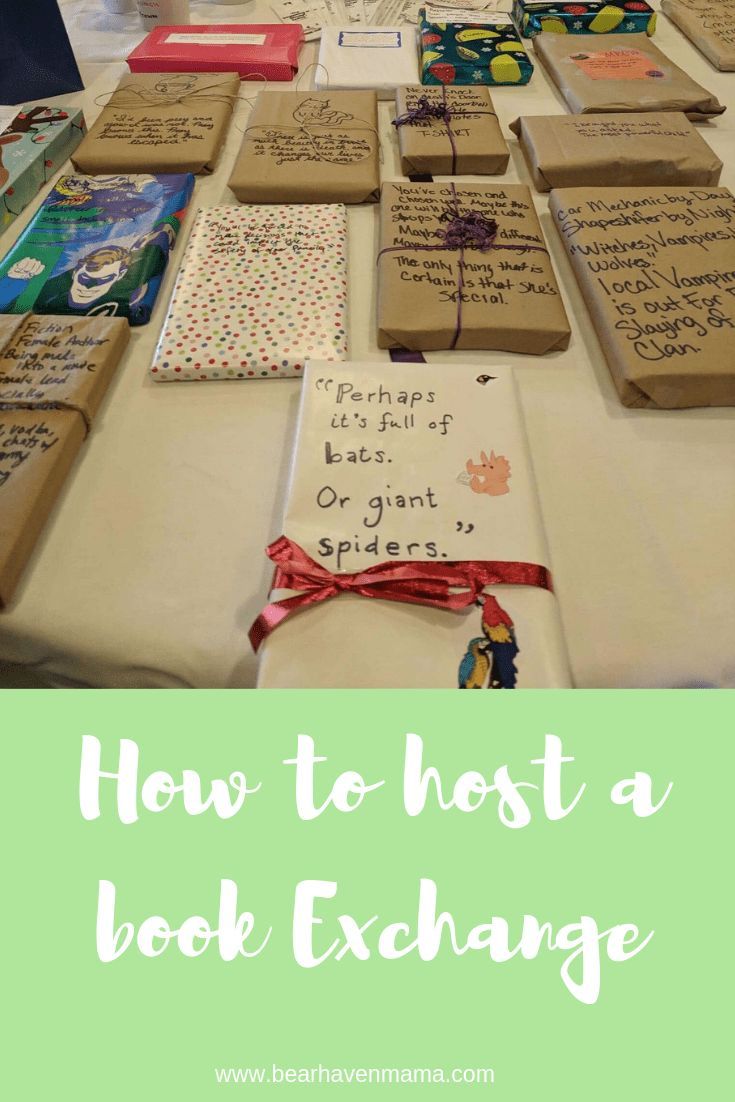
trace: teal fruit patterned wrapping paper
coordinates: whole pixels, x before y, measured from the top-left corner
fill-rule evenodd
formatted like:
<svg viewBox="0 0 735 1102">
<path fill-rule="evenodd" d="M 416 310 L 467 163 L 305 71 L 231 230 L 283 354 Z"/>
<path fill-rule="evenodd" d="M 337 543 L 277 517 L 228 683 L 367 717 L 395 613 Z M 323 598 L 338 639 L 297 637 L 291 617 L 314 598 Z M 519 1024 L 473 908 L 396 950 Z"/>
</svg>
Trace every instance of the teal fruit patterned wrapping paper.
<svg viewBox="0 0 735 1102">
<path fill-rule="evenodd" d="M 528 83 L 533 73 L 533 65 L 519 40 L 516 28 L 508 21 L 497 21 L 491 16 L 483 23 L 442 23 L 429 21 L 426 8 L 420 10 L 421 50 L 421 80 L 423 85 L 520 85 Z"/>
<path fill-rule="evenodd" d="M 564 34 L 645 33 L 652 37 L 656 27 L 656 13 L 650 5 L 642 0 L 624 0 L 618 4 L 607 3 L 601 0 L 579 3 L 554 3 L 523 0 L 513 0 L 512 17 L 523 37 L 534 37 L 542 32 Z"/>
</svg>

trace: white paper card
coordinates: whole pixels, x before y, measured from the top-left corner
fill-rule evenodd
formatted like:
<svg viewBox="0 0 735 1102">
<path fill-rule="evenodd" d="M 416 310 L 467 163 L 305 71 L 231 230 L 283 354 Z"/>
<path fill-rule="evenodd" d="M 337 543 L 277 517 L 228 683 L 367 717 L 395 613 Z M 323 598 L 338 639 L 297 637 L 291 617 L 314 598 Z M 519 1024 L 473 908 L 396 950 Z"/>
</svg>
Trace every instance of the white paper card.
<svg viewBox="0 0 735 1102">
<path fill-rule="evenodd" d="M 501 561 L 550 565 L 512 370 L 494 368 L 492 377 L 476 365 L 400 364 L 335 364 L 310 362 L 304 379 L 301 410 L 283 533 L 332 574 L 358 572 L 386 562 Z M 259 685 L 287 687 L 451 687 L 456 684 L 471 641 L 483 649 L 485 612 L 481 604 L 459 613 L 351 595 L 344 595 L 294 615 L 275 630 L 264 645 Z M 568 685 L 565 649 L 554 595 L 534 586 L 500 585 L 489 589 L 512 620 L 519 650 L 515 661 L 518 686 Z"/>
<path fill-rule="evenodd" d="M 232 45 L 263 45 L 266 41 L 267 35 L 236 33 L 211 33 L 201 34 L 173 33 L 166 36 L 165 42 L 175 44 Z"/>
</svg>

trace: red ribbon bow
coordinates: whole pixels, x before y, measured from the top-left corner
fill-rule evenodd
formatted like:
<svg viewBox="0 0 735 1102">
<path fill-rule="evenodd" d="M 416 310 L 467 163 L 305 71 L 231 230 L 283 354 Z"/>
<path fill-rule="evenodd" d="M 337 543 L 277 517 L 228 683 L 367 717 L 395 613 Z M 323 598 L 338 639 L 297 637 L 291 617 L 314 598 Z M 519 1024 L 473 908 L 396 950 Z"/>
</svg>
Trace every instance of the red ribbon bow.
<svg viewBox="0 0 735 1102">
<path fill-rule="evenodd" d="M 547 568 L 533 563 L 498 561 L 384 562 L 357 573 L 334 574 L 316 562 L 299 546 L 282 535 L 268 547 L 266 553 L 276 566 L 271 588 L 298 590 L 297 595 L 268 604 L 252 625 L 248 635 L 255 652 L 264 640 L 277 626 L 295 612 L 347 592 L 373 598 L 421 605 L 459 612 L 474 603 L 487 585 L 504 584 L 535 586 L 553 591 L 551 576 Z M 498 605 L 498 614 L 512 622 Z M 494 601 L 493 595 L 485 595 L 484 602 Z"/>
</svg>

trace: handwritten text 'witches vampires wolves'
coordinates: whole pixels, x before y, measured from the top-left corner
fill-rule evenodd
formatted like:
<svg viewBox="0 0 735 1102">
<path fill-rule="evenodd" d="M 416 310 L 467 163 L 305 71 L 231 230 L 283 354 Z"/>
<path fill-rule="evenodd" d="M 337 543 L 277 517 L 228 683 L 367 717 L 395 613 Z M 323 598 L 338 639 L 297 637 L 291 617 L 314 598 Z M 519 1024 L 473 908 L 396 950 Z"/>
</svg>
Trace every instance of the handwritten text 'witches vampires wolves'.
<svg viewBox="0 0 735 1102">
<path fill-rule="evenodd" d="M 327 902 L 338 896 L 337 882 L 307 878 L 296 884 L 291 922 L 293 956 L 299 967 L 312 968 L 352 957 L 364 962 L 375 956 L 392 961 L 413 954 L 428 962 L 444 951 L 459 956 L 472 952 L 482 953 L 496 964 L 518 957 L 534 960 L 543 948 L 562 954 L 561 981 L 578 1001 L 594 1005 L 600 994 L 602 956 L 617 964 L 636 956 L 651 941 L 653 930 L 642 936 L 636 924 L 622 923 L 601 931 L 595 919 L 587 914 L 561 928 L 526 913 L 513 933 L 507 919 L 494 915 L 463 932 L 450 912 L 438 910 L 438 887 L 432 879 L 419 880 L 417 912 L 410 921 L 384 921 L 378 914 L 356 917 L 331 910 Z M 472 814 L 492 800 L 501 826 L 511 830 L 523 830 L 537 813 L 551 821 L 562 820 L 573 812 L 585 795 L 585 782 L 572 794 L 563 792 L 565 768 L 575 759 L 564 755 L 560 738 L 547 734 L 543 756 L 529 761 L 531 779 L 515 780 L 506 764 L 494 769 L 491 779 L 472 769 L 450 781 L 426 761 L 423 741 L 417 734 L 406 734 L 402 788 L 403 808 L 407 816 L 418 817 L 430 806 L 448 814 Z M 117 818 L 124 824 L 135 824 L 142 815 L 159 814 L 179 801 L 187 815 L 232 819 L 263 787 L 237 770 L 224 779 L 203 780 L 196 771 L 185 769 L 175 778 L 163 770 L 140 776 L 138 744 L 129 739 L 120 740 L 115 771 L 103 767 L 101 742 L 94 736 L 83 737 L 79 793 L 81 815 L 87 822 L 100 818 L 102 782 L 115 788 Z M 218 921 L 214 927 L 201 915 L 190 916 L 175 930 L 160 914 L 145 918 L 137 927 L 129 920 L 116 927 L 116 887 L 110 880 L 99 880 L 97 920 L 97 954 L 103 963 L 117 960 L 134 944 L 144 957 L 159 957 L 173 942 L 184 957 L 200 957 L 214 941 L 224 962 L 257 956 L 265 950 L 273 929 L 249 911 L 238 912 L 238 885 L 225 878 L 220 883 Z M 295 780 L 295 809 L 301 821 L 357 812 L 370 795 L 387 784 L 385 779 L 366 780 L 359 772 L 349 771 L 330 777 L 326 757 L 318 756 L 311 736 L 298 735 L 295 757 L 283 760 Z M 612 785 L 608 798 L 640 819 L 652 816 L 663 808 L 672 790 L 671 783 L 655 798 L 651 776 L 637 771 Z M 539 793 L 530 803 L 523 793 Z"/>
</svg>

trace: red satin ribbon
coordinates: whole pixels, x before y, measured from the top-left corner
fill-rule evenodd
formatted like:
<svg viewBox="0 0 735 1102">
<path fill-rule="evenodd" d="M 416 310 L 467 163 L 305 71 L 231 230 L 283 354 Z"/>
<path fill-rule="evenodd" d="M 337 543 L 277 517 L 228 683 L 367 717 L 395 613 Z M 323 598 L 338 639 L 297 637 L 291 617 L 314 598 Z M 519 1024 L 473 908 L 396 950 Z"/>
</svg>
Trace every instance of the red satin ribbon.
<svg viewBox="0 0 735 1102">
<path fill-rule="evenodd" d="M 294 613 L 345 592 L 386 600 L 423 605 L 453 611 L 460 611 L 472 605 L 487 585 L 502 584 L 534 586 L 553 591 L 551 576 L 547 568 L 533 563 L 499 561 L 383 562 L 358 573 L 334 574 L 314 561 L 303 549 L 282 535 L 267 548 L 267 555 L 276 565 L 272 589 L 297 589 L 297 595 L 268 604 L 250 628 L 249 637 L 255 652 L 264 640 L 277 626 Z"/>
</svg>

